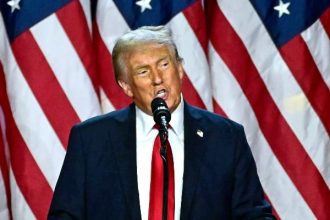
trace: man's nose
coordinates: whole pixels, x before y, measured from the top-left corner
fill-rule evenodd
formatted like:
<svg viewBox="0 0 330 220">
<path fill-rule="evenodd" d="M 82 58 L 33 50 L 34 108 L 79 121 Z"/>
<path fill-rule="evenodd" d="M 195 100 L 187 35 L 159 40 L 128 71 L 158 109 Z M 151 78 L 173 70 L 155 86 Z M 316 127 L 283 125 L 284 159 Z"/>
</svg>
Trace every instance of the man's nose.
<svg viewBox="0 0 330 220">
<path fill-rule="evenodd" d="M 162 83 L 163 81 L 162 76 L 162 72 L 160 70 L 154 69 L 152 72 L 152 81 L 154 85 L 158 85 Z"/>
</svg>

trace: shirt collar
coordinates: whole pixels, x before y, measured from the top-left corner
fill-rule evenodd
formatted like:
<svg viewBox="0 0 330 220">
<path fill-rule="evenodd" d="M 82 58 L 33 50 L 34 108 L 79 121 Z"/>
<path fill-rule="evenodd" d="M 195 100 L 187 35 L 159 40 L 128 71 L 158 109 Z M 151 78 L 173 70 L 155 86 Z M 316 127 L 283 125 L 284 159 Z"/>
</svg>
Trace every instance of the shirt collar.
<svg viewBox="0 0 330 220">
<path fill-rule="evenodd" d="M 182 96 L 181 97 L 181 101 L 178 106 L 171 115 L 171 119 L 170 123 L 171 127 L 176 134 L 176 135 L 181 136 L 183 133 L 183 126 L 184 104 Z"/>
<path fill-rule="evenodd" d="M 155 123 L 153 119 L 153 116 L 151 116 L 145 113 L 140 109 L 136 106 L 136 125 L 138 129 L 142 129 L 140 131 L 143 136 L 147 136 L 152 129 Z M 171 115 L 171 119 L 170 123 L 171 127 L 176 134 L 176 135 L 181 136 L 183 133 L 183 114 L 184 106 L 182 97 L 181 95 L 181 100 L 178 106 Z"/>
</svg>

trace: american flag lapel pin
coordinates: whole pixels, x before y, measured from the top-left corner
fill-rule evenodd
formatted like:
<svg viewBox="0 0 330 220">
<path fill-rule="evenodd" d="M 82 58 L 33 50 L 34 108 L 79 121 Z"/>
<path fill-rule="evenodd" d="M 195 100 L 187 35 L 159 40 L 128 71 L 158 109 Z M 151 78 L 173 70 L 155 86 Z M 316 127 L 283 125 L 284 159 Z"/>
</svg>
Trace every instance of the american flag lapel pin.
<svg viewBox="0 0 330 220">
<path fill-rule="evenodd" d="M 199 129 L 197 131 L 197 135 L 201 137 L 203 137 L 203 131 Z"/>
</svg>

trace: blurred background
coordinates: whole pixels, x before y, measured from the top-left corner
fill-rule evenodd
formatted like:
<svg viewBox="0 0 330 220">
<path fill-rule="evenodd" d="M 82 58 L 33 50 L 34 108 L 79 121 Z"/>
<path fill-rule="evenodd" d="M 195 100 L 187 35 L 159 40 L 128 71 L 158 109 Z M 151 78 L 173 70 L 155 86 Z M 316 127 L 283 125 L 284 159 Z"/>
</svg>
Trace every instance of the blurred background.
<svg viewBox="0 0 330 220">
<path fill-rule="evenodd" d="M 274 213 L 281 219 L 330 219 L 330 30 L 330 0 L 164 0 L 4 0 L 0 0 L 0 194 L 0 220 L 13 219 L 17 220 L 46 219 L 49 206 L 66 151 L 68 136 L 72 126 L 88 118 L 124 107 L 131 102 L 124 94 L 114 80 L 111 58 L 111 52 L 117 38 L 129 30 L 146 25 L 166 25 L 171 29 L 180 54 L 184 60 L 185 75 L 183 85 L 183 96 L 189 103 L 214 112 L 243 124 L 257 165 L 259 176 L 267 198 L 274 208 Z"/>
</svg>

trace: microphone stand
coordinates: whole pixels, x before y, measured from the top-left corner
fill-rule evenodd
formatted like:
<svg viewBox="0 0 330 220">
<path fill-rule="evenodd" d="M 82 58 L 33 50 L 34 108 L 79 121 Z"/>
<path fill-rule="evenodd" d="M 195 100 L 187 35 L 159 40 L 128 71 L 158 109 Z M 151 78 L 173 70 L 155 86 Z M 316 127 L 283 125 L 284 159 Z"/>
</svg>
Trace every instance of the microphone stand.
<svg viewBox="0 0 330 220">
<path fill-rule="evenodd" d="M 167 220 L 168 199 L 168 185 L 169 179 L 168 181 L 169 176 L 168 169 L 168 164 L 166 148 L 168 138 L 167 123 L 165 119 L 165 116 L 162 116 L 161 119 L 162 123 L 160 125 L 159 132 L 161 143 L 160 153 L 163 163 L 163 172 L 164 176 L 163 181 L 163 205 L 162 216 L 162 220 Z"/>
</svg>

